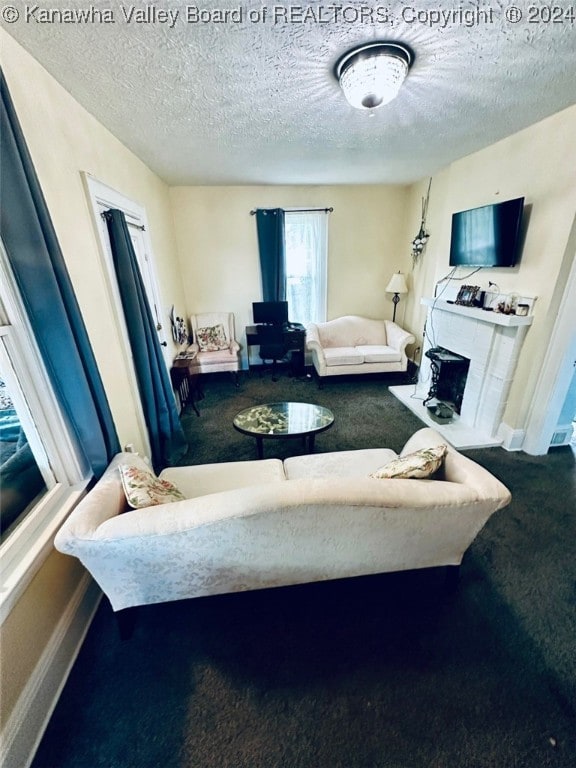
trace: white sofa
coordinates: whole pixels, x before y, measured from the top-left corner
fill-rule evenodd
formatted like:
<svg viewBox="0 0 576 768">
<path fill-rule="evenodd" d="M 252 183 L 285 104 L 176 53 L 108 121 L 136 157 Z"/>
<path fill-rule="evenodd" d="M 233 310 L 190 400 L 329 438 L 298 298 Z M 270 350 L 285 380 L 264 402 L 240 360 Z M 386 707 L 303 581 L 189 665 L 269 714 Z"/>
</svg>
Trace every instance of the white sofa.
<svg viewBox="0 0 576 768">
<path fill-rule="evenodd" d="M 172 600 L 385 572 L 460 564 L 464 553 L 493 512 L 509 503 L 510 495 L 504 485 L 479 465 L 449 446 L 442 470 L 442 479 L 374 479 L 367 476 L 397 455 L 389 449 L 370 449 L 298 456 L 281 461 L 275 459 L 168 468 L 160 476 L 176 484 L 187 500 L 128 511 L 118 469 L 120 463 L 145 465 L 145 461 L 133 453 L 118 454 L 101 479 L 74 510 L 54 539 L 57 550 L 78 557 L 107 595 L 114 610 Z M 447 442 L 433 430 L 424 427 L 410 438 L 401 454 Z"/>
<path fill-rule="evenodd" d="M 312 323 L 307 327 L 306 340 L 306 348 L 312 355 L 312 360 L 317 374 L 321 381 L 322 377 L 346 374 L 357 374 L 407 371 L 406 346 L 415 342 L 415 337 L 392 321 L 371 319 L 358 316 L 344 316 L 322 323 Z"/>
</svg>

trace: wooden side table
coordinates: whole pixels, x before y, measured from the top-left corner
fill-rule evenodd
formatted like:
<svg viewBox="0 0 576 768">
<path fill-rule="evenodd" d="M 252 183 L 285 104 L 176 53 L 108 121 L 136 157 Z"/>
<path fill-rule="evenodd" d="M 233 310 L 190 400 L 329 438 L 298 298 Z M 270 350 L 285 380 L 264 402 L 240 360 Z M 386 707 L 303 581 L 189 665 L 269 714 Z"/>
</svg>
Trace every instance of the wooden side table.
<svg viewBox="0 0 576 768">
<path fill-rule="evenodd" d="M 200 373 L 195 358 L 190 358 L 178 357 L 174 359 L 170 372 L 171 380 L 174 388 L 178 391 L 183 408 L 190 405 L 199 417 L 200 413 L 196 404 L 196 399 L 200 399 L 202 395 L 200 384 Z"/>
</svg>

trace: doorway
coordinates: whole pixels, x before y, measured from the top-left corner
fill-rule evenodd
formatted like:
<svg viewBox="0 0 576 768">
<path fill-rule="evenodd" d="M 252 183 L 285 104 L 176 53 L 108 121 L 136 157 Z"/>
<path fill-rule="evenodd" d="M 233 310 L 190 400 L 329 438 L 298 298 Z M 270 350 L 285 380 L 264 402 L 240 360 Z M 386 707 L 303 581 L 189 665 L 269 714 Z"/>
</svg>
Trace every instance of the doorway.
<svg viewBox="0 0 576 768">
<path fill-rule="evenodd" d="M 527 426 L 523 449 L 527 453 L 533 455 L 545 455 L 552 446 L 567 443 L 560 443 L 558 435 L 560 422 L 565 420 L 563 412 L 570 394 L 576 366 L 576 329 L 574 325 L 574 306 L 576 306 L 576 215 L 568 239 L 565 257 L 566 268 L 559 273 L 558 284 L 563 278 L 563 274 L 567 274 L 565 286 L 559 301 L 558 312 L 550 336 L 550 341 L 533 398 Z M 576 419 L 576 414 L 572 413 L 568 419 Z"/>
<path fill-rule="evenodd" d="M 163 354 L 163 359 L 169 372 L 172 363 L 171 351 L 168 347 L 165 328 L 162 317 L 160 294 L 153 261 L 146 212 L 144 208 L 86 173 L 81 173 L 93 215 L 94 224 L 97 229 L 116 322 L 121 334 L 125 352 L 125 358 L 132 363 L 127 367 L 134 401 L 137 405 L 137 415 L 141 440 L 147 454 L 151 453 L 145 417 L 142 408 L 137 379 L 113 261 L 107 225 L 102 215 L 103 212 L 112 208 L 120 210 L 124 213 L 150 308 Z"/>
</svg>

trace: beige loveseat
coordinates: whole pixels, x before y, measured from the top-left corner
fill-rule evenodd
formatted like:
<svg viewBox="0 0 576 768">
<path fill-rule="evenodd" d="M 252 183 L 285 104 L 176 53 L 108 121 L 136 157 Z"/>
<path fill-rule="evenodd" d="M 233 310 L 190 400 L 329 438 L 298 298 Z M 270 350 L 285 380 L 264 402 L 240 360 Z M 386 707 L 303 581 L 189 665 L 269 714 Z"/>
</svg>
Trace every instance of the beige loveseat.
<svg viewBox="0 0 576 768">
<path fill-rule="evenodd" d="M 298 456 L 281 461 L 274 459 L 181 467 L 164 470 L 160 476 L 176 484 L 187 500 L 128 511 L 118 469 L 119 463 L 146 465 L 143 459 L 131 453 L 118 454 L 101 479 L 75 509 L 56 536 L 55 545 L 60 551 L 79 558 L 107 595 L 114 610 L 141 605 L 201 596 L 402 570 L 460 564 L 464 553 L 493 512 L 509 503 L 510 492 L 486 470 L 449 446 L 439 479 L 372 479 L 368 475 L 397 456 L 392 450 L 382 448 Z M 426 428 L 416 432 L 403 448 L 402 455 L 446 442 L 433 430 Z"/>
<path fill-rule="evenodd" d="M 306 348 L 311 353 L 314 367 L 319 378 L 345 374 L 357 374 L 407 371 L 407 363 L 406 346 L 415 342 L 415 337 L 392 321 L 371 319 L 358 316 L 344 316 L 322 323 L 312 323 L 307 327 L 306 338 Z"/>
</svg>

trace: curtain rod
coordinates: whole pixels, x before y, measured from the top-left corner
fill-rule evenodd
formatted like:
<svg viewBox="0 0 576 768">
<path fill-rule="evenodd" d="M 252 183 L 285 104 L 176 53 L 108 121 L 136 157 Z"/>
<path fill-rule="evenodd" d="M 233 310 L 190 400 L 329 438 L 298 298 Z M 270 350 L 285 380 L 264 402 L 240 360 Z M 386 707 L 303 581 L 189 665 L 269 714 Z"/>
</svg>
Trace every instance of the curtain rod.
<svg viewBox="0 0 576 768">
<path fill-rule="evenodd" d="M 306 212 L 323 211 L 326 213 L 330 213 L 334 211 L 333 207 L 326 208 L 297 208 L 287 209 L 286 212 Z M 250 211 L 250 215 L 255 215 L 258 210 L 266 210 L 264 209 L 254 209 Z"/>
<path fill-rule="evenodd" d="M 146 231 L 145 225 L 141 225 L 135 224 L 127 220 L 127 224 L 132 227 L 133 227 L 142 231 Z M 100 214 L 101 217 L 105 219 L 106 217 L 106 211 L 102 211 Z"/>
</svg>

